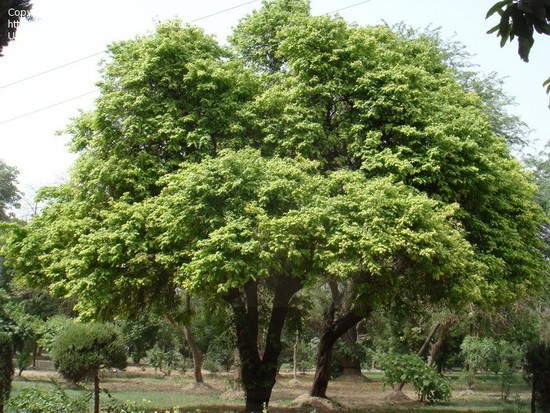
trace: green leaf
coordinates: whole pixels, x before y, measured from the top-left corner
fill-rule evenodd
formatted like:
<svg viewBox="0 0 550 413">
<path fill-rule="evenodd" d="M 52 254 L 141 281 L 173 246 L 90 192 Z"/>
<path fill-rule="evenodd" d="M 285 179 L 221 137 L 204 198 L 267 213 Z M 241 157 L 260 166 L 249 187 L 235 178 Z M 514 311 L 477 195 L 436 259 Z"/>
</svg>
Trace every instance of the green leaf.
<svg viewBox="0 0 550 413">
<path fill-rule="evenodd" d="M 503 7 L 512 3 L 514 1 L 512 0 L 503 0 L 494 4 L 488 11 L 486 15 L 486 19 L 493 15 L 496 12 L 502 10 Z"/>
</svg>

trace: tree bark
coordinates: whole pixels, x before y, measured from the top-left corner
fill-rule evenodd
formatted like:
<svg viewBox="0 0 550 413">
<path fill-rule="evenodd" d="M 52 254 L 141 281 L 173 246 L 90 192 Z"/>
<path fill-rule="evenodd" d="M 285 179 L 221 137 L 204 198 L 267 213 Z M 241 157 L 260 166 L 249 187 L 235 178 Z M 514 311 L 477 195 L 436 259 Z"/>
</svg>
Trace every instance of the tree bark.
<svg viewBox="0 0 550 413">
<path fill-rule="evenodd" d="M 327 314 L 324 329 L 319 344 L 317 356 L 317 364 L 313 384 L 309 395 L 316 397 L 327 398 L 326 393 L 330 376 L 330 362 L 334 345 L 339 337 L 340 337 L 364 318 L 368 316 L 371 311 L 370 307 L 363 305 L 348 311 L 338 318 L 335 319 L 335 304 L 334 300 Z"/>
<path fill-rule="evenodd" d="M 204 382 L 202 374 L 202 356 L 201 352 L 196 343 L 193 336 L 190 325 L 183 325 L 179 323 L 170 315 L 165 315 L 169 322 L 183 334 L 186 340 L 192 355 L 193 361 L 195 383 L 202 383 Z"/>
<path fill-rule="evenodd" d="M 272 390 L 275 384 L 279 357 L 282 349 L 281 338 L 282 331 L 290 305 L 290 301 L 293 295 L 302 288 L 301 282 L 296 278 L 288 276 L 282 276 L 277 279 L 269 323 L 265 340 L 265 348 L 262 353 L 258 348 L 259 321 L 258 304 L 258 285 L 256 281 L 250 282 L 244 287 L 244 291 L 234 289 L 225 297 L 234 312 L 237 337 L 237 345 L 240 354 L 242 382 L 246 395 L 245 413 L 258 413 L 268 406 Z"/>
<path fill-rule="evenodd" d="M 299 338 L 299 334 L 297 330 L 296 335 L 296 340 L 293 346 L 293 379 L 297 381 L 297 364 L 298 354 Z"/>
<path fill-rule="evenodd" d="M 97 369 L 94 375 L 94 413 L 100 413 L 100 385 L 99 372 Z"/>
</svg>

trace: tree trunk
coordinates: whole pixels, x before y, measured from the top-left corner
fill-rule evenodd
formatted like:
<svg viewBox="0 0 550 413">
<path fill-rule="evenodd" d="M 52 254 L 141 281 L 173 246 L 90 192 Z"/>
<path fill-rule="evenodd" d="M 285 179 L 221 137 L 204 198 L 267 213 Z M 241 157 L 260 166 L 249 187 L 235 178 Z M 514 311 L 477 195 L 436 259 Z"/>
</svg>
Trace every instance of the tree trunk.
<svg viewBox="0 0 550 413">
<path fill-rule="evenodd" d="M 310 396 L 317 397 L 327 398 L 326 393 L 330 376 L 330 363 L 332 355 L 332 350 L 336 340 L 369 314 L 372 310 L 367 306 L 360 306 L 343 314 L 340 318 L 335 319 L 335 305 L 333 300 L 330 310 L 327 312 L 324 329 L 320 340 L 317 355 L 317 365 Z"/>
<path fill-rule="evenodd" d="M 428 364 L 431 368 L 435 364 L 435 360 L 437 355 L 442 347 L 447 334 L 451 327 L 454 321 L 448 320 L 443 324 L 439 333 L 438 340 L 434 344 L 431 349 Z"/>
<path fill-rule="evenodd" d="M 256 281 L 248 283 L 242 291 L 235 289 L 231 291 L 226 297 L 234 313 L 237 336 L 237 345 L 240 354 L 241 364 L 242 383 L 246 394 L 246 413 L 260 413 L 267 407 L 276 378 L 279 357 L 282 349 L 281 338 L 282 331 L 292 296 L 302 288 L 301 281 L 293 277 L 279 277 L 277 281 L 265 342 L 265 348 L 262 353 L 258 348 L 259 323 L 258 302 L 258 285 Z"/>
<path fill-rule="evenodd" d="M 355 377 L 362 377 L 361 366 L 360 360 L 352 354 L 358 350 L 357 349 L 357 330 L 355 325 L 347 331 L 347 332 L 343 334 L 341 338 L 352 353 L 335 352 L 334 355 L 335 359 L 340 363 L 343 369 L 342 376 Z"/>
<path fill-rule="evenodd" d="M 294 380 L 297 380 L 297 364 L 298 354 L 299 338 L 299 334 L 297 330 L 296 335 L 296 340 L 293 347 L 293 376 Z"/>
<path fill-rule="evenodd" d="M 97 370 L 94 374 L 94 413 L 100 413 L 100 386 L 99 371 Z"/>
<path fill-rule="evenodd" d="M 423 344 L 417 353 L 417 357 L 422 357 L 425 352 L 427 349 L 434 335 L 441 325 L 441 323 L 440 322 L 436 322 L 432 327 L 430 331 Z M 395 391 L 402 391 L 403 388 L 406 383 L 405 382 L 401 382 L 401 383 L 396 384 L 394 388 Z"/>
<path fill-rule="evenodd" d="M 186 326 L 182 326 L 182 331 L 188 343 L 190 350 L 192 354 L 194 367 L 194 377 L 196 383 L 202 383 L 204 382 L 202 374 L 202 354 L 195 341 L 192 333 L 190 327 Z"/>
<path fill-rule="evenodd" d="M 194 377 L 196 383 L 202 383 L 204 382 L 202 374 L 202 355 L 194 339 L 191 329 L 191 325 L 183 325 L 179 323 L 170 315 L 166 315 L 167 320 L 184 335 L 192 355 L 194 368 Z"/>
</svg>

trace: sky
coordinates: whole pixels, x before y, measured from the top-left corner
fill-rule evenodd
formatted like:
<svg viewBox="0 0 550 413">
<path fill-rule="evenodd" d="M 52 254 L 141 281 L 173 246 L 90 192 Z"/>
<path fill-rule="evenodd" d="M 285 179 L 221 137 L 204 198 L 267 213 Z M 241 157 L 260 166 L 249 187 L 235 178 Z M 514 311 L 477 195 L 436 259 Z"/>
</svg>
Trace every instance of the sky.
<svg viewBox="0 0 550 413">
<path fill-rule="evenodd" d="M 129 39 L 152 32 L 157 22 L 175 18 L 197 25 L 223 42 L 240 19 L 261 5 L 261 1 L 231 0 L 205 0 L 199 1 L 167 0 L 144 1 L 140 0 L 35 0 L 32 11 L 33 21 L 21 21 L 15 40 L 4 49 L 0 62 L 0 160 L 19 169 L 19 187 L 28 202 L 32 203 L 35 191 L 42 186 L 58 184 L 66 180 L 74 157 L 66 148 L 70 137 L 62 132 L 79 110 L 91 110 L 98 94 L 95 84 L 100 78 L 98 68 L 107 45 L 115 41 Z M 549 100 L 541 84 L 550 74 L 549 54 L 550 38 L 538 37 L 532 50 L 529 63 L 522 62 L 517 54 L 517 42 L 501 47 L 496 36 L 486 34 L 487 30 L 498 23 L 498 15 L 485 21 L 485 14 L 496 0 L 339 0 L 311 0 L 312 14 L 321 15 L 341 9 L 338 13 L 348 21 L 361 25 L 405 23 L 416 28 L 440 28 L 443 38 L 461 42 L 474 57 L 472 61 L 485 73 L 495 72 L 505 80 L 504 90 L 516 99 L 517 104 L 509 111 L 520 116 L 533 131 L 530 152 L 537 152 L 550 139 Z"/>
</svg>

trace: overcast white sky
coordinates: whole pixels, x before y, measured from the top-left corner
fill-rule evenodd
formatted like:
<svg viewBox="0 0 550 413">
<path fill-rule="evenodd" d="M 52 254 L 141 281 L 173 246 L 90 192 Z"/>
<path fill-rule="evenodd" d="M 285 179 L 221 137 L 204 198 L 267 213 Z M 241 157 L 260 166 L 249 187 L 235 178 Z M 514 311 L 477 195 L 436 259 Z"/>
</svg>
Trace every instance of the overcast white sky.
<svg viewBox="0 0 550 413">
<path fill-rule="evenodd" d="M 4 57 L 0 57 L 0 159 L 18 168 L 20 188 L 28 197 L 41 186 L 59 183 L 65 179 L 73 158 L 66 150 L 67 136 L 57 135 L 79 111 L 92 108 L 96 92 L 37 113 L 10 120 L 45 107 L 92 92 L 99 77 L 97 70 L 98 63 L 103 56 L 99 55 L 31 79 L 6 87 L 10 83 L 101 51 L 111 42 L 130 38 L 152 31 L 156 21 L 177 18 L 187 22 L 239 5 L 248 4 L 194 23 L 224 41 L 234 25 L 250 11 L 261 6 L 261 1 L 231 0 L 203 0 L 199 2 L 170 0 L 143 1 L 139 0 L 35 0 L 32 12 L 35 21 L 21 23 L 15 40 L 4 49 Z M 550 138 L 548 98 L 540 84 L 550 75 L 549 52 L 550 38 L 537 37 L 529 64 L 523 63 L 517 55 L 515 42 L 500 49 L 497 38 L 485 32 L 497 22 L 496 17 L 486 22 L 485 13 L 496 0 L 370 0 L 357 5 L 361 0 L 311 0 L 313 14 L 323 14 L 349 6 L 354 6 L 338 12 L 347 20 L 361 25 L 404 22 L 415 27 L 440 27 L 444 36 L 464 43 L 468 51 L 476 55 L 474 61 L 487 73 L 494 71 L 506 78 L 505 89 L 511 95 L 516 97 L 518 105 L 512 109 L 534 130 L 531 138 L 538 141 L 538 149 Z"/>
</svg>

